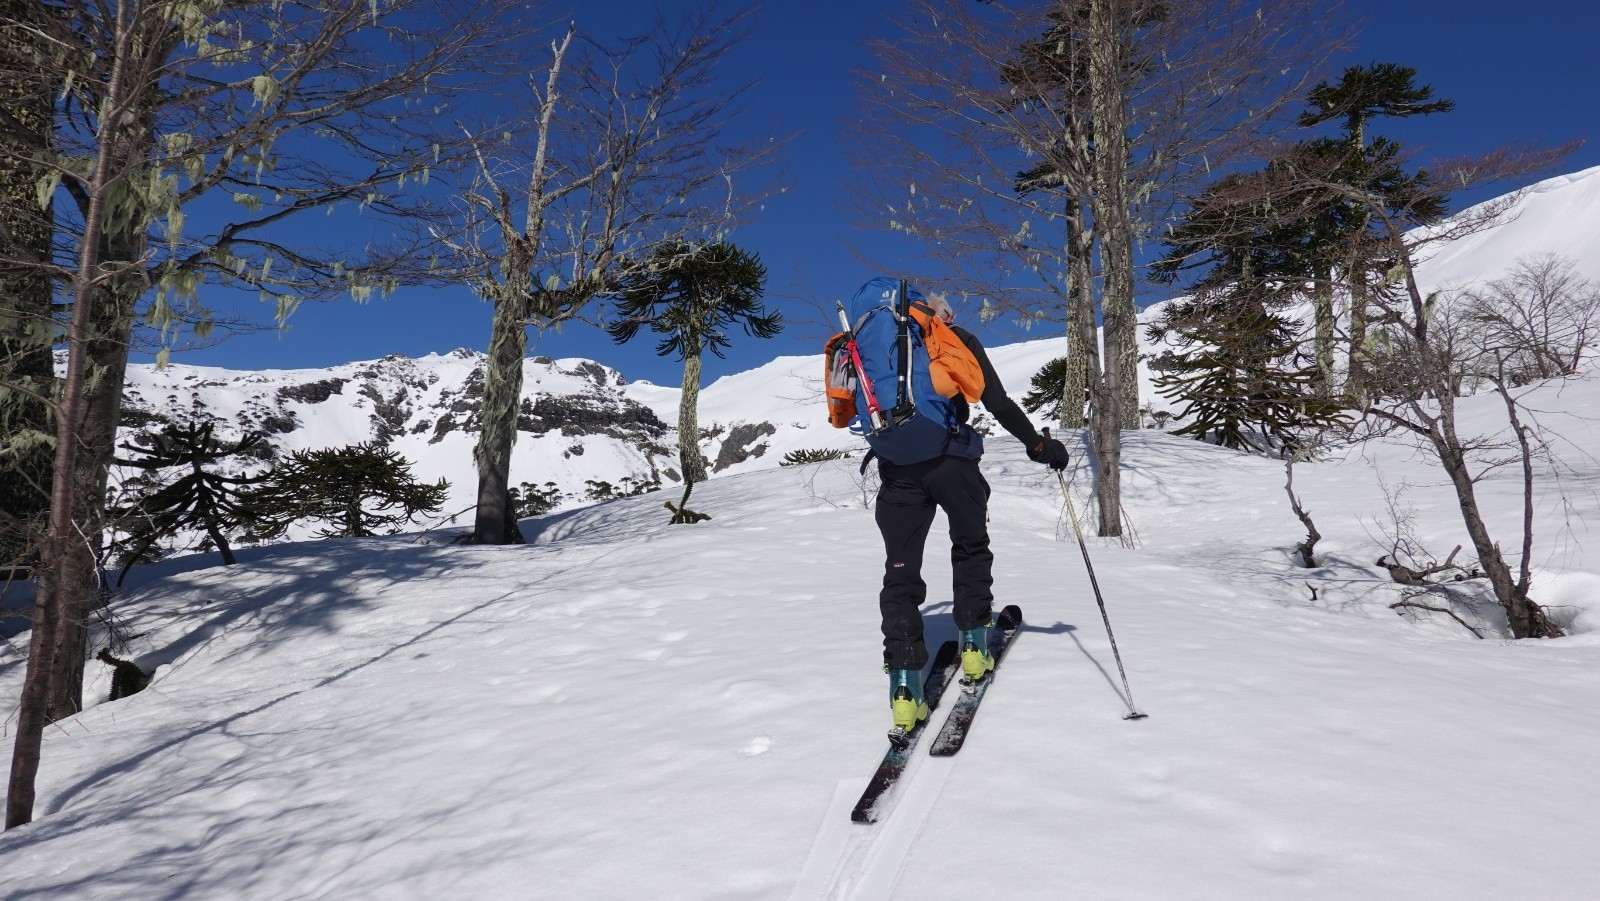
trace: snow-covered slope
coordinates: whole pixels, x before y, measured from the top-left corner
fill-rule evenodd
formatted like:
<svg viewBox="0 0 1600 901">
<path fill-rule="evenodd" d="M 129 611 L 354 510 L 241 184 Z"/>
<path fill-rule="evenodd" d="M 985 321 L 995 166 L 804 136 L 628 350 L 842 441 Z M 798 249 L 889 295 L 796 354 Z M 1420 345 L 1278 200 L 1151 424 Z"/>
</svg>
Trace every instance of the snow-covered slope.
<svg viewBox="0 0 1600 901">
<path fill-rule="evenodd" d="M 401 536 L 252 548 L 226 570 L 194 556 L 157 565 L 114 608 L 141 665 L 160 668 L 147 692 L 90 709 L 47 736 L 36 823 L 0 835 L 0 878 L 5 898 L 773 898 L 1588 898 L 1600 893 L 1600 785 L 1593 778 L 1600 737 L 1600 563 L 1588 549 L 1587 524 L 1600 521 L 1600 461 L 1572 452 L 1565 514 L 1548 494 L 1541 508 L 1537 595 L 1583 631 L 1552 642 L 1479 641 L 1444 616 L 1408 621 L 1387 607 L 1400 593 L 1377 569 L 1385 484 L 1408 483 L 1419 537 L 1440 554 L 1462 538 L 1444 482 L 1399 444 L 1297 469 L 1296 485 L 1325 535 L 1323 568 L 1300 570 L 1289 557 L 1301 530 L 1286 507 L 1279 463 L 1145 431 L 1126 444 L 1126 503 L 1140 546 L 1089 543 L 1135 696 L 1151 718 L 1127 723 L 1115 667 L 1054 478 L 1001 441 L 987 458 L 999 600 L 1022 605 L 1028 622 L 959 757 L 917 757 L 891 814 L 872 828 L 849 823 L 848 810 L 883 748 L 887 713 L 874 599 L 883 560 L 852 460 L 714 478 L 695 498 L 712 522 L 670 527 L 655 498 L 629 498 L 525 522 L 528 546 L 462 547 Z M 1541 386 L 1533 400 L 1576 450 L 1600 446 L 1600 382 L 1593 376 Z M 938 529 L 928 553 L 930 639 L 953 637 Z M 1483 483 L 1495 528 L 1516 524 L 1515 472 Z M 21 670 L 17 651 L 0 646 L 0 693 L 14 698 Z M 1463 403 L 1465 425 L 1492 429 L 1496 404 L 1488 397 Z M 94 664 L 92 692 L 104 692 L 108 670 Z M 1494 632 L 1493 614 L 1468 621 Z"/>
<path fill-rule="evenodd" d="M 1291 549 L 1303 534 L 1285 499 L 1281 463 L 1146 431 L 1127 434 L 1123 492 L 1136 546 L 1089 539 L 1095 567 L 1144 720 L 1127 723 L 1116 668 L 1054 478 L 1000 437 L 986 457 L 999 602 L 1021 604 L 1028 622 L 963 752 L 951 760 L 917 757 L 889 816 L 871 828 L 849 823 L 848 810 L 883 748 L 887 715 L 875 600 L 882 560 L 866 482 L 850 460 L 778 469 L 784 451 L 856 444 L 822 422 L 814 358 L 791 357 L 715 382 L 702 395 L 703 442 L 720 471 L 694 498 L 711 522 L 669 527 L 657 497 L 628 497 L 523 522 L 529 545 L 467 548 L 440 532 L 244 549 L 235 568 L 196 554 L 137 570 L 109 614 L 153 684 L 139 695 L 106 704 L 110 669 L 90 664 L 89 709 L 47 734 L 35 823 L 0 835 L 0 894 L 7 898 L 1216 898 L 1588 898 L 1600 895 L 1600 786 L 1593 778 L 1600 737 L 1600 568 L 1589 533 L 1600 513 L 1600 373 L 1530 387 L 1528 401 L 1563 464 L 1540 470 L 1534 593 L 1573 634 L 1553 641 L 1511 642 L 1476 582 L 1452 586 L 1451 609 L 1486 640 L 1444 615 L 1391 609 L 1401 591 L 1373 561 L 1389 551 L 1397 518 L 1437 557 L 1465 540 L 1449 484 L 1406 443 L 1380 442 L 1296 470 L 1295 487 L 1323 533 L 1318 569 L 1296 567 Z M 464 352 L 415 360 L 393 358 L 314 372 L 134 371 L 130 428 L 193 409 L 273 436 L 276 452 L 381 439 L 411 458 L 424 478 L 451 478 L 459 506 L 471 503 L 471 434 L 481 357 Z M 677 390 L 635 383 L 592 361 L 531 359 L 514 481 L 671 479 Z M 1523 235 L 1489 233 L 1470 260 L 1506 261 L 1582 230 L 1535 229 L 1544 202 L 1577 216 L 1596 175 L 1586 172 L 1524 196 Z M 1478 483 L 1492 530 L 1514 548 L 1521 474 L 1507 467 Z M 992 349 L 1012 394 L 1063 346 L 1054 338 Z M 953 637 L 938 529 L 927 557 L 929 639 Z M 1483 433 L 1504 428 L 1497 400 L 1463 399 L 1462 428 Z M 0 696 L 17 697 L 26 636 L 0 646 Z M 1075 503 L 1088 508 L 1081 436 L 1071 435 Z M 1472 264 L 1440 254 L 1425 277 L 1447 281 Z"/>
<path fill-rule="evenodd" d="M 1505 212 L 1501 221 L 1492 228 L 1437 246 L 1418 267 L 1418 280 L 1424 291 L 1476 283 L 1501 277 L 1525 255 L 1547 253 L 1572 259 L 1580 276 L 1600 282 L 1600 167 L 1596 167 L 1542 181 L 1523 191 Z"/>
</svg>

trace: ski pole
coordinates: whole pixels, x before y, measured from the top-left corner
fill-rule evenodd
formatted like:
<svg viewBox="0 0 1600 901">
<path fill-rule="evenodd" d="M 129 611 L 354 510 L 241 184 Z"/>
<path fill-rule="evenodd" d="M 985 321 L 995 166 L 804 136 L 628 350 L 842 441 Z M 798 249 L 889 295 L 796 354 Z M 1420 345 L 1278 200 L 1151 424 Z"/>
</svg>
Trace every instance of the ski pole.
<svg viewBox="0 0 1600 901">
<path fill-rule="evenodd" d="M 1137 708 L 1116 643 L 1105 604 L 1093 568 L 1081 527 L 1063 474 L 1057 470 L 1057 475 L 1083 558 L 1091 585 L 1105 626 L 1113 653 L 1126 694 L 1129 711 L 1123 718 L 1127 720 L 1137 720 L 1148 716 Z"/>
</svg>

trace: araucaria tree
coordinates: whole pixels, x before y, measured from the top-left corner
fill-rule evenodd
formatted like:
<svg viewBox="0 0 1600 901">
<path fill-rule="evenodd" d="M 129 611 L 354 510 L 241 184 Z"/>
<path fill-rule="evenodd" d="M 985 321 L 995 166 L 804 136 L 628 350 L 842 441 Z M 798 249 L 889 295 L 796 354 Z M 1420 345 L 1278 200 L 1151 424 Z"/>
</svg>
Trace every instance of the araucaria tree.
<svg viewBox="0 0 1600 901">
<path fill-rule="evenodd" d="M 686 489 L 672 521 L 692 521 L 684 507 L 694 484 L 707 479 L 706 463 L 698 445 L 697 403 L 701 377 L 701 358 L 707 350 L 720 357 L 730 344 L 729 332 L 736 326 L 757 339 L 774 337 L 783 327 L 779 311 L 767 311 L 762 302 L 767 273 L 759 258 L 733 244 L 725 242 L 699 247 L 677 242 L 659 247 L 644 268 L 632 273 L 621 282 L 617 303 L 617 317 L 606 329 L 618 343 L 629 341 L 643 327 L 664 336 L 655 347 L 658 356 L 676 355 L 685 362 L 678 424 L 681 468 Z"/>
<path fill-rule="evenodd" d="M 139 472 L 133 483 L 138 492 L 131 502 L 111 514 L 135 539 L 128 552 L 129 562 L 137 560 L 155 543 L 185 530 L 202 530 L 218 549 L 226 566 L 236 562 L 227 534 L 245 525 L 240 510 L 240 489 L 253 483 L 254 479 L 224 471 L 220 464 L 257 446 L 264 436 L 259 433 L 247 434 L 237 441 L 225 444 L 215 436 L 215 422 L 192 421 L 170 425 L 154 435 L 134 437 L 127 449 L 132 455 L 116 462 Z"/>
<path fill-rule="evenodd" d="M 1151 361 L 1159 390 L 1185 405 L 1180 417 L 1189 421 L 1176 432 L 1240 449 L 1293 453 L 1303 431 L 1324 429 L 1339 421 L 1339 406 L 1327 395 L 1324 371 L 1303 348 L 1300 324 L 1282 310 L 1299 299 L 1309 274 L 1305 269 L 1308 248 L 1321 247 L 1304 219 L 1293 215 L 1307 206 L 1293 201 L 1326 197 L 1311 189 L 1274 195 L 1274 188 L 1293 179 L 1278 162 L 1260 172 L 1227 175 L 1191 201 L 1182 220 L 1170 230 L 1164 242 L 1169 251 L 1152 267 L 1154 279 L 1168 283 L 1190 273 L 1189 296 L 1169 302 L 1148 329 L 1151 341 L 1168 346 Z"/>
<path fill-rule="evenodd" d="M 871 104 L 863 144 L 875 173 L 862 210 L 868 219 L 919 239 L 946 270 L 953 289 L 991 299 L 990 312 L 1013 312 L 1028 322 L 1065 322 L 1070 344 L 1060 415 L 1067 425 L 1080 425 L 1087 393 L 1101 535 L 1120 535 L 1120 429 L 1138 426 L 1135 243 L 1154 237 L 1170 211 L 1211 168 L 1230 166 L 1284 120 L 1285 105 L 1304 93 L 1327 50 L 1316 0 L 1062 0 L 980 3 L 969 0 L 914 0 L 903 19 L 901 34 L 875 44 L 879 64 L 864 84 Z M 1094 333 L 1097 320 L 1104 328 L 1103 354 Z"/>
<path fill-rule="evenodd" d="M 1340 407 L 1317 392 L 1317 370 L 1300 354 L 1299 324 L 1259 303 L 1225 294 L 1193 299 L 1181 306 L 1169 307 L 1150 330 L 1166 337 L 1175 337 L 1188 348 L 1159 357 L 1151 365 L 1161 371 L 1155 380 L 1156 388 L 1184 405 L 1178 415 L 1186 423 L 1173 433 L 1243 450 L 1293 455 L 1304 431 L 1328 428 L 1340 421 Z"/>
<path fill-rule="evenodd" d="M 719 63 L 747 34 L 743 15 L 722 19 L 703 11 L 672 23 L 661 21 L 645 34 L 611 43 L 584 38 L 574 25 L 549 44 L 549 54 L 528 81 L 531 92 L 525 115 L 478 144 L 471 180 L 459 187 L 461 221 L 440 235 L 467 269 L 477 292 L 494 306 L 475 459 L 478 471 L 478 501 L 472 538 L 476 543 L 503 544 L 520 540 L 510 501 L 510 460 L 516 437 L 528 328 L 545 330 L 582 315 L 588 304 L 645 264 L 653 248 L 671 240 L 714 240 L 738 212 L 732 178 L 760 158 L 760 154 L 718 143 L 744 89 L 726 86 L 714 78 Z"/>
<path fill-rule="evenodd" d="M 1309 107 L 1300 115 L 1299 124 L 1310 128 L 1330 121 L 1344 126 L 1341 140 L 1321 145 L 1323 156 L 1337 155 L 1344 182 L 1372 181 L 1375 174 L 1370 163 L 1394 157 L 1398 146 L 1380 139 L 1369 144 L 1366 124 L 1375 117 L 1401 118 L 1453 111 L 1454 101 L 1434 98 L 1432 85 L 1415 86 L 1415 68 L 1382 62 L 1348 67 L 1337 81 L 1320 83 L 1308 94 Z M 1327 381 L 1332 376 L 1335 315 L 1332 302 L 1335 272 L 1342 274 L 1350 299 L 1347 323 L 1350 352 L 1345 393 L 1358 402 L 1363 392 L 1368 316 L 1368 297 L 1372 266 L 1361 249 L 1375 247 L 1382 254 L 1382 242 L 1366 241 L 1376 226 L 1364 203 L 1351 203 L 1347 197 L 1330 197 L 1326 203 L 1305 211 L 1305 225 L 1316 233 L 1311 247 L 1324 252 L 1306 255 L 1316 289 L 1314 295 L 1317 359 Z M 1424 219 L 1443 214 L 1442 202 L 1435 210 L 1418 211 Z M 1316 152 L 1316 143 L 1302 147 L 1302 152 Z"/>
<path fill-rule="evenodd" d="M 65 374 L 52 389 L 24 362 L 0 366 L 8 417 L 19 398 L 46 404 L 54 433 L 49 515 L 39 538 L 38 590 L 7 802 L 7 826 L 30 821 L 43 725 L 80 710 L 88 619 L 97 595 L 96 558 L 104 528 L 104 499 L 130 345 L 141 322 L 162 336 L 209 321 L 196 292 L 207 279 L 260 290 L 281 317 L 303 297 L 348 291 L 358 296 L 405 277 L 409 251 L 329 251 L 284 223 L 307 210 L 393 211 L 396 185 L 424 176 L 445 148 L 430 127 L 435 104 L 456 92 L 459 67 L 496 57 L 488 49 L 507 32 L 499 11 L 512 0 L 128 0 L 113 4 L 76 0 L 25 0 L 0 4 L 0 82 L 8 93 L 0 125 L 0 172 L 33 173 L 35 206 L 49 210 L 52 243 L 7 245 L 3 263 L 9 279 L 24 269 L 56 287 L 50 320 L 36 304 L 18 306 L 22 344 L 3 347 L 9 361 L 25 358 L 41 341 L 66 347 Z M 48 125 L 10 111 L 44 108 L 52 110 Z M 9 222 L 18 190 L 3 190 Z"/>
<path fill-rule="evenodd" d="M 283 536 L 297 521 L 310 520 L 323 523 L 319 537 L 367 537 L 395 532 L 421 515 L 438 512 L 448 490 L 448 482 L 420 483 L 411 475 L 411 464 L 396 452 L 371 442 L 349 447 L 297 452 L 271 469 L 262 479 L 262 484 L 245 499 L 244 506 L 255 540 L 272 540 Z"/>
</svg>

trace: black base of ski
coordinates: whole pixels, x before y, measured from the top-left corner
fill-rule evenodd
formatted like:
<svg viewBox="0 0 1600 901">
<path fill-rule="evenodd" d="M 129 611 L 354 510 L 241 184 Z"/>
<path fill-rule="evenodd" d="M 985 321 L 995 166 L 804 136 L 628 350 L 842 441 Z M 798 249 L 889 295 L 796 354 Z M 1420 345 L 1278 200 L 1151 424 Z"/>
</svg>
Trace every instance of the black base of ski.
<svg viewBox="0 0 1600 901">
<path fill-rule="evenodd" d="M 925 721 L 913 730 L 891 741 L 890 746 L 851 815 L 853 823 L 875 823 L 886 808 L 884 803 L 909 761 L 926 728 Z M 944 691 L 959 669 L 958 643 L 951 641 L 943 644 L 935 655 L 932 669 L 924 685 L 924 698 L 931 711 L 935 710 Z"/>
<path fill-rule="evenodd" d="M 963 680 L 962 689 L 948 718 L 930 747 L 930 755 L 942 757 L 954 755 L 961 749 L 983 697 L 994 680 L 1003 658 L 1022 626 L 1021 610 L 1015 605 L 1003 608 L 989 634 L 989 652 L 994 659 L 996 668 L 975 683 L 969 684 Z"/>
</svg>

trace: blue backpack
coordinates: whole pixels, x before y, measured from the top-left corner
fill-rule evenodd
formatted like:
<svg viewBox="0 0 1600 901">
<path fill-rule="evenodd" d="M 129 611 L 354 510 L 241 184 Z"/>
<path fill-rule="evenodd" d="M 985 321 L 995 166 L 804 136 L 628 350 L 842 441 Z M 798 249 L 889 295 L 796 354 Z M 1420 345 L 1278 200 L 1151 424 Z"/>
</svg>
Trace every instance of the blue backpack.
<svg viewBox="0 0 1600 901">
<path fill-rule="evenodd" d="M 852 298 L 848 321 L 842 304 L 838 305 L 844 331 L 827 343 L 827 384 L 832 423 L 865 437 L 874 453 L 893 464 L 908 465 L 947 455 L 978 459 L 982 453 L 981 436 L 961 422 L 955 403 L 936 391 L 923 327 L 910 305 L 923 299 L 921 292 L 902 281 L 880 276 L 867 282 Z"/>
</svg>

